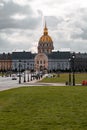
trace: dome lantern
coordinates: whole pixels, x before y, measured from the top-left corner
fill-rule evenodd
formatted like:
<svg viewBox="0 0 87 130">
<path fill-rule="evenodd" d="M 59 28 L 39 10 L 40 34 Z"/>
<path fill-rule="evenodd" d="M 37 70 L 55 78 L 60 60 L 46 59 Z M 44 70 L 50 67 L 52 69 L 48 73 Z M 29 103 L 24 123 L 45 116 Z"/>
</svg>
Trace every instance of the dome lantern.
<svg viewBox="0 0 87 130">
<path fill-rule="evenodd" d="M 48 35 L 48 30 L 46 26 L 46 21 L 45 23 L 44 34 L 44 35 Z"/>
</svg>

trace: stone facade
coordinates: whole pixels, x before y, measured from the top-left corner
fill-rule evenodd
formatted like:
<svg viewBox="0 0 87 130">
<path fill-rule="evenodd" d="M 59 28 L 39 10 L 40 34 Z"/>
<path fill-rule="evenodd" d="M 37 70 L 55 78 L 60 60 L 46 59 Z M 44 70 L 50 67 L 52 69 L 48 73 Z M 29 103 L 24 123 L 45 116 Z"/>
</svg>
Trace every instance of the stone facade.
<svg viewBox="0 0 87 130">
<path fill-rule="evenodd" d="M 48 67 L 48 57 L 43 53 L 38 53 L 35 57 L 35 71 L 42 71 L 46 69 L 47 71 Z"/>
<path fill-rule="evenodd" d="M 20 65 L 20 70 L 22 71 L 26 69 L 27 70 L 34 70 L 34 57 L 37 55 L 35 54 L 30 53 L 32 52 L 28 52 L 22 51 L 24 52 L 13 52 L 12 55 L 12 70 L 14 71 L 18 71 L 19 69 L 19 63 Z"/>
<path fill-rule="evenodd" d="M 11 54 L 9 52 L 8 54 L 2 53 L 4 54 L 0 54 L 0 71 L 10 71 L 12 67 L 12 61 Z"/>
</svg>

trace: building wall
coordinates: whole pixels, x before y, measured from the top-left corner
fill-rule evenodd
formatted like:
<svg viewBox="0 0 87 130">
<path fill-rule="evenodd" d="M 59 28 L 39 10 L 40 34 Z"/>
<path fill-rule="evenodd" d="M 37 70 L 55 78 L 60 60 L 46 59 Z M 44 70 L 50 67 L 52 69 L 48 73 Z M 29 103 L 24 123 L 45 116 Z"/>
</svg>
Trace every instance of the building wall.
<svg viewBox="0 0 87 130">
<path fill-rule="evenodd" d="M 48 67 L 48 57 L 43 53 L 38 53 L 35 57 L 34 61 L 35 63 L 35 70 L 38 71 L 42 70 L 43 72 L 46 68 L 47 71 Z"/>
<path fill-rule="evenodd" d="M 48 64 L 48 70 L 52 70 L 50 71 L 54 70 L 56 71 L 59 70 L 69 70 L 70 64 L 68 59 L 49 59 Z"/>
<path fill-rule="evenodd" d="M 56 55 L 56 58 L 51 58 L 51 55 L 49 59 L 44 53 L 43 58 L 42 56 L 40 60 L 40 58 L 39 56 L 35 62 L 35 57 L 34 55 L 29 53 L 29 55 L 31 55 L 29 58 L 27 54 L 27 56 L 24 54 L 26 54 L 24 51 L 21 57 L 21 70 L 27 69 L 30 70 L 34 70 L 32 69 L 37 70 L 35 69 L 36 67 L 37 60 L 39 60 L 39 67 L 41 66 L 40 62 L 41 59 L 42 61 L 43 64 L 45 59 L 46 63 L 41 65 L 43 66 L 49 70 L 53 71 L 52 70 L 58 71 L 56 70 L 69 70 L 71 67 L 71 70 L 73 66 L 72 61 L 70 64 L 69 57 L 66 56 L 66 58 L 62 56 L 62 59 L 61 56 Z M 17 55 L 17 56 L 11 58 L 8 54 L 3 54 L 5 55 L 1 54 L 0 57 L 0 71 L 6 71 L 15 70 L 19 71 L 19 59 L 20 59 L 19 55 L 21 55 L 21 53 L 20 51 Z M 81 54 L 81 53 L 79 54 L 75 53 L 75 57 L 74 66 L 75 71 L 87 71 L 87 54 Z"/>
<path fill-rule="evenodd" d="M 10 71 L 12 68 L 12 63 L 11 54 L 9 52 L 8 54 L 2 53 L 4 54 L 0 54 L 0 71 Z"/>
<path fill-rule="evenodd" d="M 7 71 L 11 70 L 12 66 L 12 61 L 10 60 L 0 60 L 0 71 Z"/>
<path fill-rule="evenodd" d="M 34 69 L 34 59 L 21 59 L 20 61 L 18 60 L 12 60 L 12 70 L 15 71 L 19 71 L 19 63 L 20 65 L 20 70 L 26 70 L 24 69 L 30 70 Z"/>
<path fill-rule="evenodd" d="M 77 72 L 83 71 L 83 72 L 87 71 L 87 58 L 76 58 L 75 61 L 75 71 L 79 71 Z"/>
</svg>

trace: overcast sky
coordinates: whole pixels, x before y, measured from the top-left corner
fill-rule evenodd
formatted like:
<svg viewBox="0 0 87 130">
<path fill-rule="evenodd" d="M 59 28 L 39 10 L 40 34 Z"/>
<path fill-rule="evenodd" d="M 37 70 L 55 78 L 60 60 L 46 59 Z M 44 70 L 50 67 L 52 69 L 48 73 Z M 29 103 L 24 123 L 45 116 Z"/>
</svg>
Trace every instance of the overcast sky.
<svg viewBox="0 0 87 130">
<path fill-rule="evenodd" d="M 49 35 L 52 37 L 54 45 L 55 50 L 61 50 L 61 47 L 63 50 L 70 49 L 71 51 L 80 52 L 87 52 L 87 0 L 38 0 L 0 0 L 0 53 L 5 52 L 21 51 L 23 50 L 28 51 L 37 52 L 37 48 L 38 42 L 42 34 L 43 34 L 44 22 L 46 19 L 47 26 L 49 31 Z"/>
</svg>

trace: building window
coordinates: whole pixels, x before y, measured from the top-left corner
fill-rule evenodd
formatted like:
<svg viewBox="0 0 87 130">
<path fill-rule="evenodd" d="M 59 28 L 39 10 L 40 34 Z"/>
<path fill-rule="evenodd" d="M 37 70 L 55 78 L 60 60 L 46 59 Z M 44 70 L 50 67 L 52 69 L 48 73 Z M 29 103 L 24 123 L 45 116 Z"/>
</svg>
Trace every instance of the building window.
<svg viewBox="0 0 87 130">
<path fill-rule="evenodd" d="M 41 59 L 40 64 L 42 64 L 42 60 Z"/>
<path fill-rule="evenodd" d="M 49 52 L 48 48 L 47 51 L 48 52 Z"/>
<path fill-rule="evenodd" d="M 37 61 L 37 64 L 39 64 L 39 61 Z"/>
</svg>

